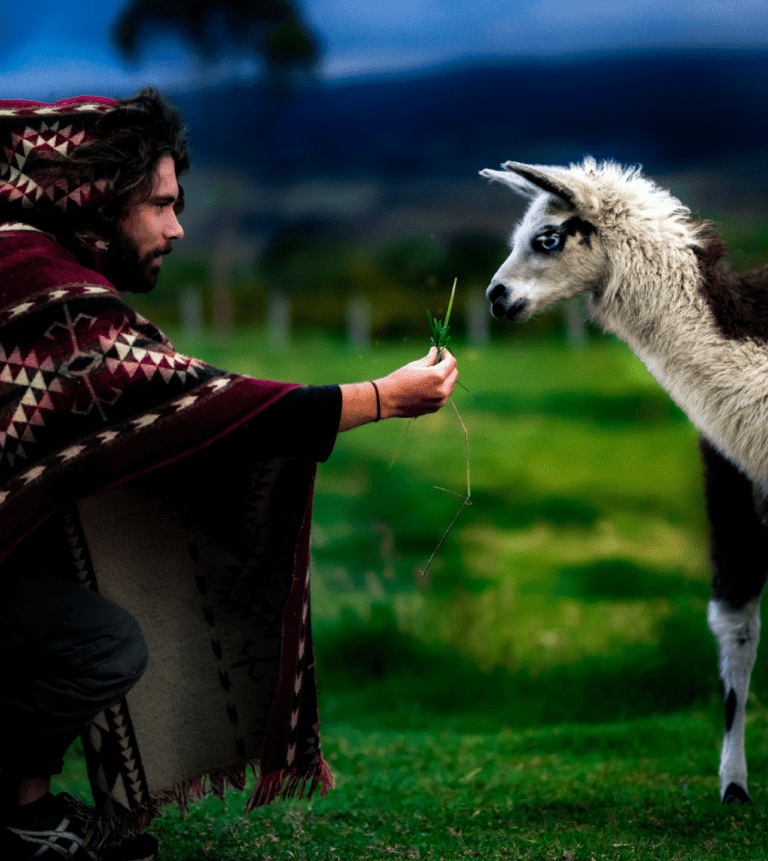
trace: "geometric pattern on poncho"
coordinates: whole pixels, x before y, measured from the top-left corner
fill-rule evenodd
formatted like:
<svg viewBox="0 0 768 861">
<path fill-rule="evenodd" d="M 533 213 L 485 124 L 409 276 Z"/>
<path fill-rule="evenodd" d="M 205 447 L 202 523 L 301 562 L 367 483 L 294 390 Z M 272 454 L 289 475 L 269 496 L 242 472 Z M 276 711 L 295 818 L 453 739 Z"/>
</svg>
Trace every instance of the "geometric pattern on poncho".
<svg viewBox="0 0 768 861">
<path fill-rule="evenodd" d="M 38 103 L 0 102 L 0 201 L 8 212 L 14 212 L 17 218 L 24 220 L 24 213 L 55 213 L 70 220 L 71 228 L 85 246 L 100 252 L 106 251 L 107 221 L 104 216 L 104 206 L 110 201 L 111 184 L 105 179 L 90 181 L 76 175 L 67 176 L 55 169 L 68 161 L 74 149 L 94 138 L 93 127 L 99 116 L 113 109 L 115 104 L 110 100 L 76 99 L 48 105 Z"/>
<path fill-rule="evenodd" d="M 147 406 L 165 404 L 176 395 L 185 395 L 173 408 L 178 411 L 198 400 L 192 389 L 224 374 L 196 359 L 176 353 L 139 314 L 131 320 L 109 289 L 94 285 L 75 285 L 48 292 L 43 303 L 38 297 L 5 309 L 2 314 L 8 333 L 0 342 L 0 503 L 8 493 L 3 487 L 26 468 L 25 461 L 37 461 L 35 472 L 25 480 L 41 477 L 47 467 L 38 460 L 56 451 L 56 465 L 81 455 L 88 447 L 83 437 L 95 432 L 97 445 L 112 442 L 122 431 L 114 422 L 127 418 L 126 430 L 139 430 L 148 426 L 160 416 L 156 411 L 147 411 Z M 62 433 L 61 416 L 78 417 L 76 442 Z M 45 333 L 27 348 L 16 331 L 17 325 Z M 99 295 L 104 298 L 95 307 L 94 302 Z"/>
<path fill-rule="evenodd" d="M 19 131 L 9 130 L 2 143 L 5 159 L 0 165 L 0 197 L 10 202 L 20 201 L 22 206 L 42 208 L 47 204 L 65 213 L 74 207 L 81 209 L 85 204 L 105 202 L 109 183 L 105 180 L 98 180 L 88 184 L 74 186 L 61 177 L 49 179 L 45 176 L 36 176 L 36 172 L 27 172 L 26 163 L 30 152 L 34 152 L 36 160 L 43 154 L 48 155 L 52 161 L 66 159 L 74 148 L 87 139 L 85 131 L 81 129 L 75 130 L 71 124 L 61 128 L 59 121 L 49 124 L 42 123 L 37 127 L 27 127 Z"/>
</svg>

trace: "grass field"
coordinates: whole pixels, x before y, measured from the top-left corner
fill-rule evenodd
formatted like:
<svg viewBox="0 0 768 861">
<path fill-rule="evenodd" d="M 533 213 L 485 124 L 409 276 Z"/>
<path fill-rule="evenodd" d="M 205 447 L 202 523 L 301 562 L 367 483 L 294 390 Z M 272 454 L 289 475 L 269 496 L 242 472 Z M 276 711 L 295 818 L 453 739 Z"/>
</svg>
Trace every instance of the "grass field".
<svg viewBox="0 0 768 861">
<path fill-rule="evenodd" d="M 597 337 L 583 350 L 522 337 L 480 350 L 456 346 L 464 389 L 453 398 L 469 433 L 472 505 L 465 508 L 425 577 L 419 573 L 457 511 L 461 500 L 434 487 L 462 494 L 467 489 L 464 436 L 452 408 L 406 425 L 395 420 L 342 434 L 328 463 L 319 466 L 313 534 L 313 612 L 325 753 L 337 777 L 337 788 L 326 798 L 273 805 L 241 821 L 242 800 L 236 795 L 199 804 L 185 817 L 173 809 L 155 824 L 167 861 L 258 859 L 572 859 L 758 859 L 768 855 L 765 833 L 768 769 L 766 672 L 757 668 L 747 731 L 753 806 L 725 809 L 717 802 L 717 767 L 722 720 L 715 648 L 704 622 L 709 580 L 696 433 L 623 344 Z M 307 383 L 348 382 L 378 377 L 427 351 L 425 342 L 379 345 L 362 356 L 317 336 L 301 338 L 289 353 L 270 355 L 255 332 L 222 349 L 211 342 L 176 344 L 228 370 Z M 75 789 L 86 790 L 82 761 L 74 750 L 64 779 Z"/>
</svg>

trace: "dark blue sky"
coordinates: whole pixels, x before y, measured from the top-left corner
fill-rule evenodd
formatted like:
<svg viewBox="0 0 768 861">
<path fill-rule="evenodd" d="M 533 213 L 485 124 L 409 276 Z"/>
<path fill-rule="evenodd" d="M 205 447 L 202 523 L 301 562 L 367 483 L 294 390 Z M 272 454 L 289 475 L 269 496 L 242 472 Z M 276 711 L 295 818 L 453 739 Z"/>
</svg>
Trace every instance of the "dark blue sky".
<svg viewBox="0 0 768 861">
<path fill-rule="evenodd" d="M 422 69 L 433 65 L 491 57 L 571 55 L 598 51 L 664 48 L 768 48 L 768 0 L 603 0 L 507 0 L 303 0 L 301 7 L 323 44 L 322 77 L 334 78 Z M 128 66 L 109 44 L 108 29 L 125 0 L 35 0 L 33 5 L 0 1 L 3 25 L 0 35 L 0 90 L 5 98 L 50 98 L 84 92 L 127 94 L 146 82 L 173 89 L 193 89 L 200 78 L 200 63 L 176 37 L 159 38 L 147 48 L 140 66 Z M 220 77 L 249 77 L 257 70 L 247 57 L 222 62 L 217 70 Z"/>
</svg>

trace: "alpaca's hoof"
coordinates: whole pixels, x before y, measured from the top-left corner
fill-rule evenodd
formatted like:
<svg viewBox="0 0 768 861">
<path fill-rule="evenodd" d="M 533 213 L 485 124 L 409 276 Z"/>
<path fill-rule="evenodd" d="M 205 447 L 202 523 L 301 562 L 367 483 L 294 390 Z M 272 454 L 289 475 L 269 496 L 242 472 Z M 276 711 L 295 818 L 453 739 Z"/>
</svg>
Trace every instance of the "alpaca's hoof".
<svg viewBox="0 0 768 861">
<path fill-rule="evenodd" d="M 723 794 L 722 803 L 727 804 L 738 804 L 751 803 L 751 798 L 745 789 L 734 783 L 730 783 Z"/>
</svg>

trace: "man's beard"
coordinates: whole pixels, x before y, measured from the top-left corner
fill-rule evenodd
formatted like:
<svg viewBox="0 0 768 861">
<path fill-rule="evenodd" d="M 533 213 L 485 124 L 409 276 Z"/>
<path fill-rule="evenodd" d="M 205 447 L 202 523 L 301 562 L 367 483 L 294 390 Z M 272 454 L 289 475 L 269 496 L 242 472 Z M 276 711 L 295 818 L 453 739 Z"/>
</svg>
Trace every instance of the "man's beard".
<svg viewBox="0 0 768 861">
<path fill-rule="evenodd" d="M 104 276 L 121 292 L 147 293 L 154 289 L 159 276 L 160 268 L 159 256 L 170 253 L 172 247 L 170 243 L 165 246 L 159 247 L 141 256 L 135 242 L 119 229 L 110 242 L 104 261 Z"/>
</svg>

